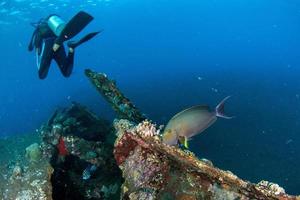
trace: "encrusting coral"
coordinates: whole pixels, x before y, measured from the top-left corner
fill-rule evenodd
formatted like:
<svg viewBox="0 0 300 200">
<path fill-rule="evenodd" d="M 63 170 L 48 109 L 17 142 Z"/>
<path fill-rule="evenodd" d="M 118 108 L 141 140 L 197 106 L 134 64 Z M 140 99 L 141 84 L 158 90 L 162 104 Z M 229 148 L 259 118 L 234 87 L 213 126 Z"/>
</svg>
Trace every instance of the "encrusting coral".
<svg viewBox="0 0 300 200">
<path fill-rule="evenodd" d="M 86 75 L 99 92 L 112 106 L 116 112 L 119 119 L 114 121 L 114 125 L 117 137 L 114 148 L 114 156 L 118 165 L 122 171 L 125 181 L 122 187 L 121 199 L 137 199 L 141 200 L 158 199 L 171 200 L 214 199 L 294 199 L 298 198 L 281 192 L 280 194 L 263 191 L 261 187 L 240 179 L 232 173 L 228 171 L 223 171 L 213 166 L 212 162 L 206 159 L 198 160 L 191 151 L 183 151 L 176 147 L 171 147 L 162 143 L 157 127 L 144 119 L 145 118 L 137 109 L 118 89 L 115 82 L 108 79 L 106 75 L 94 72 L 90 70 L 86 70 Z"/>
<path fill-rule="evenodd" d="M 297 197 L 285 194 L 284 190 L 277 185 L 263 182 L 257 185 L 242 180 L 229 171 L 223 171 L 213 166 L 211 162 L 205 159 L 203 161 L 196 158 L 193 154 L 188 151 L 184 151 L 176 147 L 172 147 L 162 143 L 161 139 L 156 135 L 157 131 L 153 128 L 148 128 L 155 126 L 149 124 L 150 122 L 138 125 L 127 130 L 119 130 L 119 136 L 115 143 L 114 156 L 122 172 L 125 181 L 122 187 L 122 194 L 121 199 L 141 200 L 156 199 L 161 200 L 170 199 L 175 200 L 192 199 L 196 200 L 207 199 L 257 199 L 266 200 L 264 199 L 296 200 Z M 115 127 L 124 127 L 116 124 Z M 153 134 L 148 134 L 151 129 Z"/>
<path fill-rule="evenodd" d="M 85 74 L 98 91 L 106 100 L 111 106 L 117 114 L 117 118 L 122 119 L 126 119 L 136 123 L 138 123 L 146 119 L 144 115 L 139 111 L 129 99 L 125 97 L 121 91 L 117 88 L 115 81 L 110 80 L 107 76 L 106 74 L 93 72 L 93 71 L 89 69 L 85 69 Z"/>
</svg>

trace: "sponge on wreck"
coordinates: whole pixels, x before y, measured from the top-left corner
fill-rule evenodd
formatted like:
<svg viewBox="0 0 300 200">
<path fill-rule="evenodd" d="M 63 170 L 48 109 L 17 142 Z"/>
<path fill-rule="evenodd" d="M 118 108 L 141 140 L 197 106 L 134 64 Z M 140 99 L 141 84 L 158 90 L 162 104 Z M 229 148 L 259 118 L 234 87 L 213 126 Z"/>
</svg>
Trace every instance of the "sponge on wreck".
<svg viewBox="0 0 300 200">
<path fill-rule="evenodd" d="M 26 148 L 26 155 L 27 159 L 31 162 L 38 162 L 40 160 L 41 156 L 42 155 L 41 150 L 38 144 L 36 143 L 34 143 L 32 144 Z"/>
</svg>

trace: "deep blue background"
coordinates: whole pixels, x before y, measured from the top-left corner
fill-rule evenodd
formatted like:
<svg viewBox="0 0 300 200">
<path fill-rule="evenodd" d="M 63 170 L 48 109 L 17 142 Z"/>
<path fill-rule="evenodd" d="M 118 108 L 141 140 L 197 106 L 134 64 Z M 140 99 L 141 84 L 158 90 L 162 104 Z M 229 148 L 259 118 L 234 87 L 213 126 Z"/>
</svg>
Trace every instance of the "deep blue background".
<svg viewBox="0 0 300 200">
<path fill-rule="evenodd" d="M 97 71 L 107 73 L 111 78 L 116 79 L 119 87 L 147 116 L 157 122 L 164 124 L 177 112 L 192 105 L 205 103 L 214 106 L 227 95 L 233 95 L 227 103 L 228 114 L 237 116 L 231 120 L 221 119 L 202 134 L 191 141 L 191 149 L 199 156 L 212 160 L 215 165 L 221 168 L 230 170 L 241 177 L 254 182 L 264 179 L 278 183 L 290 193 L 295 194 L 300 193 L 300 108 L 300 4 L 291 0 L 226 0 L 193 0 L 189 1 L 143 0 L 127 0 L 97 1 L 95 5 L 81 4 L 81 0 L 71 6 L 68 0 L 65 8 L 62 1 L 51 1 L 36 4 L 47 8 L 30 7 L 28 2 L 33 3 L 40 1 L 7 2 L 0 7 L 0 57 L 1 61 L 0 74 L 0 136 L 4 136 L 32 132 L 48 119 L 56 107 L 69 106 L 71 101 L 77 101 L 87 106 L 103 117 L 113 120 L 114 114 L 111 109 L 97 93 L 82 73 L 86 67 Z M 89 12 L 96 18 L 81 35 L 90 31 L 104 29 L 103 33 L 77 49 L 74 74 L 68 80 L 62 77 L 57 66 L 53 65 L 46 80 L 38 80 L 34 55 L 26 50 L 33 29 L 28 23 L 55 12 L 68 19 L 81 9 Z M 19 9 L 23 11 L 16 14 L 1 13 L 1 9 L 15 11 Z"/>
</svg>

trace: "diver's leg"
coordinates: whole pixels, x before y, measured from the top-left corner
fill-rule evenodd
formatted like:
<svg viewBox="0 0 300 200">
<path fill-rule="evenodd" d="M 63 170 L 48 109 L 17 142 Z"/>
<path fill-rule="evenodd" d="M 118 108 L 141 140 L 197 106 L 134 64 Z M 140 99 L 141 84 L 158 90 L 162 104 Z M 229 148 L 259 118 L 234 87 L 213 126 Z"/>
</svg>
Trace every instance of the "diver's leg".
<svg viewBox="0 0 300 200">
<path fill-rule="evenodd" d="M 53 52 L 52 47 L 54 43 L 55 38 L 46 38 L 45 40 L 44 38 L 42 45 L 40 54 L 41 55 L 37 55 L 37 60 L 38 74 L 40 79 L 45 79 L 48 73 L 50 67 L 51 61 L 53 57 Z M 38 52 L 36 53 L 38 54 Z"/>
<path fill-rule="evenodd" d="M 85 28 L 93 19 L 93 17 L 87 13 L 82 11 L 81 11 L 78 13 L 67 23 L 62 31 L 56 40 L 56 43 L 60 45 L 62 45 L 63 42 L 72 38 Z"/>
<path fill-rule="evenodd" d="M 74 62 L 74 53 L 75 55 L 74 49 L 71 53 L 69 50 L 68 55 L 68 57 L 67 55 L 64 71 L 64 75 L 65 77 L 69 77 L 71 74 L 73 70 Z"/>
<path fill-rule="evenodd" d="M 93 32 L 86 35 L 84 37 L 77 41 L 71 41 L 67 42 L 68 47 L 72 48 L 73 49 L 82 44 L 83 43 L 84 43 L 88 41 L 97 35 L 97 34 L 102 32 L 102 29 L 101 31 Z"/>
<path fill-rule="evenodd" d="M 70 76 L 73 70 L 74 58 L 74 50 L 72 53 L 70 52 L 69 51 L 67 56 L 65 50 L 64 46 L 61 46 L 58 51 L 54 54 L 54 58 L 58 65 L 60 69 L 63 76 L 68 77 Z"/>
</svg>

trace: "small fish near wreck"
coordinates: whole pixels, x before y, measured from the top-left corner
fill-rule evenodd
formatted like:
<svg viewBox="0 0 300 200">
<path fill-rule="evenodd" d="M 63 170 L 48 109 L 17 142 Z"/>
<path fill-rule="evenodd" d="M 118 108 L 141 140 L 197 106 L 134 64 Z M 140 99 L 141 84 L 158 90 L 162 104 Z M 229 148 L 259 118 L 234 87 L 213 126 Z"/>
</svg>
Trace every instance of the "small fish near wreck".
<svg viewBox="0 0 300 200">
<path fill-rule="evenodd" d="M 171 119 L 166 126 L 163 133 L 163 143 L 174 146 L 178 144 L 178 140 L 182 144 L 188 149 L 188 139 L 202 132 L 209 127 L 216 121 L 218 117 L 227 119 L 231 119 L 233 117 L 226 116 L 224 112 L 224 107 L 225 101 L 231 96 L 228 96 L 219 103 L 213 112 L 207 105 L 199 105 L 191 107 L 182 111 L 178 113 L 173 117 Z"/>
<path fill-rule="evenodd" d="M 97 169 L 97 166 L 95 165 L 91 165 L 86 168 L 85 169 L 82 174 L 82 178 L 83 180 L 87 180 L 90 179 L 90 178 L 94 173 Z"/>
</svg>

